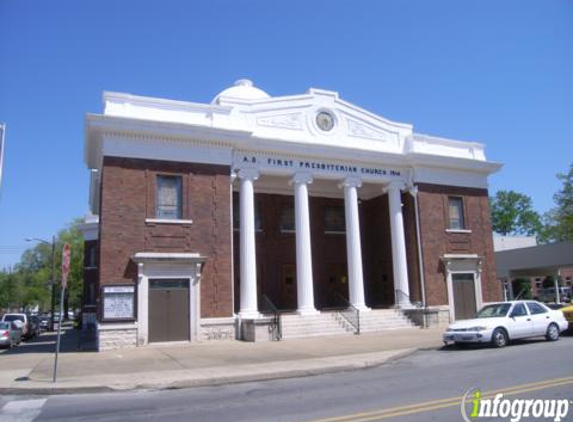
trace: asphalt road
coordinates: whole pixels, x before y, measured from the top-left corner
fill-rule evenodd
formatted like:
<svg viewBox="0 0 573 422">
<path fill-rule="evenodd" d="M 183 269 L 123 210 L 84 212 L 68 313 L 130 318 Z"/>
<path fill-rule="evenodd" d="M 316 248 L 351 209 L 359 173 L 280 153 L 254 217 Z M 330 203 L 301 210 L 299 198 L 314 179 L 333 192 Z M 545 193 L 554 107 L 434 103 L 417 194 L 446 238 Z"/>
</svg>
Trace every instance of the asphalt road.
<svg viewBox="0 0 573 422">
<path fill-rule="evenodd" d="M 186 421 L 250 421 L 283 421 L 362 422 L 382 420 L 421 421 L 461 421 L 460 400 L 463 394 L 472 387 L 480 388 L 484 393 L 502 389 L 509 393 L 505 398 L 548 399 L 573 399 L 573 337 L 567 336 L 555 343 L 540 341 L 528 341 L 502 349 L 474 348 L 465 350 L 447 349 L 419 352 L 411 356 L 377 368 L 311 377 L 181 390 L 126 392 L 122 393 L 41 397 L 0 397 L 0 421 L 20 422 L 39 421 L 163 421 L 167 422 Z M 573 403 L 569 403 L 571 408 L 564 420 L 573 421 Z"/>
</svg>

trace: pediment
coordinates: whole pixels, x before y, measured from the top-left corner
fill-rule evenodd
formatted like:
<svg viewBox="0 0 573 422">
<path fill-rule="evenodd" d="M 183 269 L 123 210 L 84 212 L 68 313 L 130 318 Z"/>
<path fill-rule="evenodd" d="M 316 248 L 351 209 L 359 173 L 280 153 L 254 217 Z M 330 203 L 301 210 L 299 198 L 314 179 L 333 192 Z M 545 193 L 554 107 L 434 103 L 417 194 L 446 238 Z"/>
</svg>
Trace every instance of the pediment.
<svg viewBox="0 0 573 422">
<path fill-rule="evenodd" d="M 236 105 L 237 115 L 247 119 L 249 128 L 255 137 L 268 138 L 289 139 L 314 143 L 343 145 L 350 143 L 356 147 L 367 142 L 369 149 L 376 144 L 381 149 L 391 152 L 400 152 L 405 138 L 412 134 L 412 125 L 394 122 L 376 115 L 339 98 L 336 92 L 312 89 L 305 94 L 298 96 L 274 97 L 252 103 L 247 106 Z M 321 127 L 317 120 L 320 113 L 325 113 L 333 119 L 332 127 L 326 129 Z"/>
</svg>

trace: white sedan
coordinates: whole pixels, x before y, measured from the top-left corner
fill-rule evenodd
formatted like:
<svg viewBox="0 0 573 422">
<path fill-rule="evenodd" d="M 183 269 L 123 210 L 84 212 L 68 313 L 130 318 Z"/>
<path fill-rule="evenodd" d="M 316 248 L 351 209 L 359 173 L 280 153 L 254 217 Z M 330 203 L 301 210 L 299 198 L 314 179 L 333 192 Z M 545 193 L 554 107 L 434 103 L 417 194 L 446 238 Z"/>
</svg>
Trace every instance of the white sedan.
<svg viewBox="0 0 573 422">
<path fill-rule="evenodd" d="M 443 340 L 446 345 L 452 344 L 477 343 L 489 343 L 496 347 L 504 347 L 512 340 L 532 337 L 543 336 L 549 341 L 555 341 L 559 339 L 560 333 L 568 328 L 568 323 L 561 311 L 551 309 L 539 302 L 523 300 L 525 301 L 512 301 L 488 304 L 481 309 L 473 319 L 461 320 L 451 324 L 443 335 Z"/>
</svg>

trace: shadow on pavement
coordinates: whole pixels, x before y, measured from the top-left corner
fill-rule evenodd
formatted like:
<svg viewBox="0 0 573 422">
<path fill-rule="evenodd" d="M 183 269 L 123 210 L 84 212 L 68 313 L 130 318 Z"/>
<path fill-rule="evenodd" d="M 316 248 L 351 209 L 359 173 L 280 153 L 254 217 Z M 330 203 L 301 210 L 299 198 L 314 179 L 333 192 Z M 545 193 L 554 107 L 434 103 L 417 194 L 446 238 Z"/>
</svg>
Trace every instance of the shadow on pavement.
<svg viewBox="0 0 573 422">
<path fill-rule="evenodd" d="M 9 350 L 4 350 L 2 354 L 8 355 L 12 355 L 36 353 L 54 353 L 56 345 L 57 332 L 45 332 L 47 333 L 42 333 L 38 339 L 27 341 L 22 341 L 19 346 Z M 62 330 L 60 344 L 60 353 L 78 352 L 80 343 L 80 332 L 72 328 L 63 328 Z"/>
<path fill-rule="evenodd" d="M 466 350 L 487 349 L 491 349 L 495 350 L 495 347 L 488 343 L 462 343 L 455 345 L 451 344 L 447 346 L 445 345 L 438 349 L 438 351 L 445 352 L 461 352 Z M 519 339 L 510 341 L 506 347 L 515 347 L 524 346 L 530 344 L 546 343 L 549 344 L 554 343 L 548 341 L 540 336 L 539 338 Z M 560 335 L 563 337 L 573 337 L 573 335 L 569 332 L 565 332 Z"/>
</svg>

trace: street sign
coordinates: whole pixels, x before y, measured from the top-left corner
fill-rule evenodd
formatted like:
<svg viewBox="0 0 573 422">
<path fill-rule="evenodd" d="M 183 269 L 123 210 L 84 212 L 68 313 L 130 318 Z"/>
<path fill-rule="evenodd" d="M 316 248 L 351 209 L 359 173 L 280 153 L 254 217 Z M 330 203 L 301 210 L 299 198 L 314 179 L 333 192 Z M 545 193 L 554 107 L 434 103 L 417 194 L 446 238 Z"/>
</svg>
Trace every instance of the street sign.
<svg viewBox="0 0 573 422">
<path fill-rule="evenodd" d="M 69 272 L 70 266 L 70 245 L 66 243 L 65 243 L 63 247 L 62 256 L 62 286 L 65 288 L 67 285 L 67 280 Z"/>
</svg>

